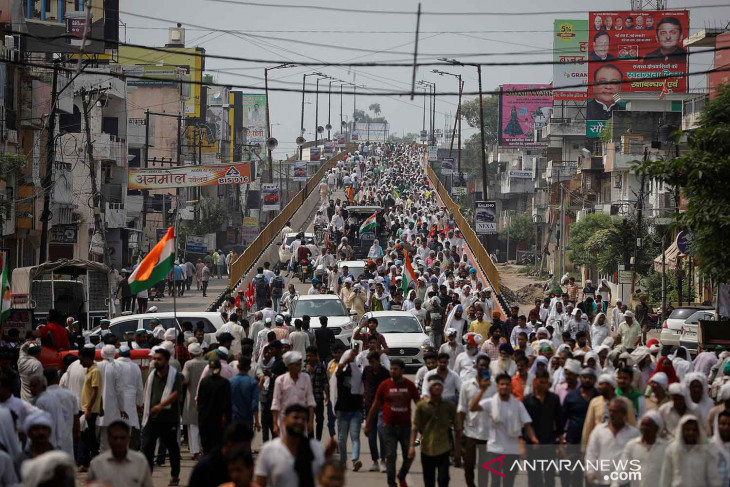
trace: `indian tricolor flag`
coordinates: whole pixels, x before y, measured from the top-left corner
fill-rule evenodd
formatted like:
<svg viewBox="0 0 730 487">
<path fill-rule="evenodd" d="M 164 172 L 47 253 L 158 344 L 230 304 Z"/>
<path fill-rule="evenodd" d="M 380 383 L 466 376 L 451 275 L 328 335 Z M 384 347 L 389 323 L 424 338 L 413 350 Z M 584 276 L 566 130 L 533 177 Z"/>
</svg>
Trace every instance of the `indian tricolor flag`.
<svg viewBox="0 0 730 487">
<path fill-rule="evenodd" d="M 409 257 L 407 251 L 404 254 L 404 271 L 402 277 L 402 287 L 405 296 L 409 296 L 408 295 L 409 286 L 413 283 L 417 291 L 418 289 L 418 282 L 416 278 L 415 273 L 413 268 Z"/>
<path fill-rule="evenodd" d="M 172 268 L 175 258 L 175 243 L 174 228 L 170 227 L 165 235 L 145 257 L 129 277 L 128 280 L 132 294 L 136 294 L 141 291 L 148 289 L 152 287 L 165 278 Z"/>
<path fill-rule="evenodd" d="M 374 232 L 376 228 L 377 224 L 376 220 L 377 212 L 376 212 L 365 220 L 362 224 L 359 230 L 360 235 L 367 232 Z"/>
</svg>

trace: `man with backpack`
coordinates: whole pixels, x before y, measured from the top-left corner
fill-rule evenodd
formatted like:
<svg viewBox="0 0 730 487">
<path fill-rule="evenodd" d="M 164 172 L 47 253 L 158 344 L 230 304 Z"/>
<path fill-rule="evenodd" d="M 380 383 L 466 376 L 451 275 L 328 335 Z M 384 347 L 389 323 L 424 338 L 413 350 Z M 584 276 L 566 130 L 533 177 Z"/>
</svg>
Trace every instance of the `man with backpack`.
<svg viewBox="0 0 730 487">
<path fill-rule="evenodd" d="M 279 313 L 281 312 L 281 300 L 284 293 L 285 282 L 284 278 L 280 274 L 280 270 L 277 268 L 274 272 L 274 276 L 271 282 L 270 289 L 271 287 L 271 297 L 273 301 L 276 312 Z"/>
<path fill-rule="evenodd" d="M 270 297 L 270 284 L 268 280 L 264 275 L 263 271 L 264 271 L 263 267 L 259 267 L 257 270 L 257 274 L 253 279 L 255 295 L 256 304 L 258 310 L 262 310 L 265 306 L 267 301 Z"/>
</svg>

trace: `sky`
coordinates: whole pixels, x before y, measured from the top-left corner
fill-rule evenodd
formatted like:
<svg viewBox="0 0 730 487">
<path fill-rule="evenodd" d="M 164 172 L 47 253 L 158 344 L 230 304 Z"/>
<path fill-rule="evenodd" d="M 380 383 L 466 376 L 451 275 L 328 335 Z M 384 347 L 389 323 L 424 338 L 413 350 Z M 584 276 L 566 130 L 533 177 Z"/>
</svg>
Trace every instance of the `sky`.
<svg viewBox="0 0 730 487">
<path fill-rule="evenodd" d="M 120 18 L 127 25 L 119 33 L 130 43 L 161 46 L 167 41 L 167 29 L 179 21 L 186 29 L 186 45 L 204 47 L 207 53 L 272 61 L 268 63 L 254 63 L 206 58 L 206 71 L 222 84 L 251 86 L 247 93 L 264 93 L 264 67 L 300 61 L 412 63 L 418 2 L 410 0 L 369 0 L 365 2 L 314 0 L 306 3 L 295 0 L 251 0 L 267 6 L 240 5 L 231 0 L 120 0 Z M 421 0 L 422 11 L 435 14 L 421 15 L 418 62 L 433 62 L 443 57 L 473 62 L 551 61 L 553 21 L 558 18 L 587 18 L 589 10 L 630 10 L 630 0 L 559 0 L 492 2 L 481 0 Z M 422 124 L 423 100 L 420 89 L 415 97 L 378 95 L 377 91 L 410 93 L 413 67 L 297 67 L 269 71 L 270 102 L 272 134 L 279 142 L 276 158 L 294 153 L 301 115 L 301 93 L 275 92 L 276 87 L 301 90 L 303 74 L 317 71 L 342 81 L 358 84 L 357 108 L 367 111 L 370 104 L 379 103 L 393 133 L 419 132 Z M 730 0 L 668 0 L 668 10 L 697 6 L 705 8 L 690 8 L 690 35 L 705 27 L 724 27 L 730 20 Z M 483 90 L 488 91 L 507 83 L 550 83 L 553 67 L 549 65 L 483 67 Z M 435 66 L 418 67 L 416 79 L 435 82 L 437 92 L 458 92 L 457 78 L 431 73 Z M 444 128 L 446 116 L 456 114 L 457 96 L 436 96 L 436 128 Z M 463 75 L 465 92 L 478 92 L 476 69 L 472 67 L 444 66 L 437 69 Z M 315 96 L 313 92 L 305 96 L 305 138 L 312 141 L 315 124 Z M 272 6 L 286 4 L 382 11 L 410 11 L 414 14 L 359 13 Z M 689 71 L 702 71 L 712 68 L 711 54 L 690 55 Z M 328 108 L 327 81 L 320 81 L 319 125 L 326 125 Z M 340 93 L 338 84 L 334 83 L 331 104 L 333 127 L 339 124 Z M 706 88 L 704 76 L 690 77 L 689 88 L 698 90 Z M 353 96 L 345 94 L 343 101 L 345 117 L 352 118 Z M 307 88 L 315 90 L 314 76 L 307 79 Z M 464 139 L 473 133 L 464 123 Z M 438 15 L 443 12 L 468 14 L 464 15 Z"/>
</svg>

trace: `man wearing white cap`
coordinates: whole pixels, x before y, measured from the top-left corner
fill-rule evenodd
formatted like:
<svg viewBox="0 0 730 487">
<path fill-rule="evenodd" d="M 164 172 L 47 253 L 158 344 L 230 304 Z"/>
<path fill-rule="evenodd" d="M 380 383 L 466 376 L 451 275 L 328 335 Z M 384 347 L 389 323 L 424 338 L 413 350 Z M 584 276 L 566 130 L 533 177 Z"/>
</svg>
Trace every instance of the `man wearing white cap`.
<svg viewBox="0 0 730 487">
<path fill-rule="evenodd" d="M 586 479 L 594 485 L 611 485 L 611 478 L 607 474 L 616 470 L 613 466 L 620 459 L 624 449 L 630 440 L 640 436 L 639 430 L 634 426 L 628 423 L 629 405 L 619 397 L 614 397 L 608 404 L 608 421 L 596 426 L 590 434 L 585 454 L 586 468 Z"/>
<path fill-rule="evenodd" d="M 624 321 L 619 325 L 618 334 L 621 338 L 622 345 L 630 352 L 637 346 L 641 337 L 642 329 L 638 322 L 634 321 L 634 316 L 631 311 L 627 311 L 624 315 Z"/>
<path fill-rule="evenodd" d="M 639 425 L 641 436 L 631 439 L 624 448 L 621 459 L 624 465 L 628 466 L 630 461 L 634 460 L 639 462 L 641 471 L 640 479 L 631 481 L 629 485 L 633 487 L 653 486 L 660 476 L 666 448 L 669 443 L 659 435 L 663 427 L 663 420 L 657 410 L 651 410 L 642 415 Z M 628 467 L 622 471 L 631 472 L 632 468 Z"/>
<path fill-rule="evenodd" d="M 465 351 L 465 347 L 457 342 L 457 330 L 453 328 L 448 328 L 444 331 L 448 340 L 439 347 L 439 353 L 445 353 L 450 356 L 449 363 L 449 368 L 453 370 L 455 365 L 456 357 L 460 354 Z"/>
<path fill-rule="evenodd" d="M 283 355 L 284 362 L 289 372 L 276 378 L 274 385 L 271 407 L 274 433 L 278 437 L 283 431 L 283 413 L 290 404 L 301 404 L 309 409 L 308 421 L 308 430 L 311 435 L 314 431 L 315 401 L 310 376 L 302 373 L 302 365 L 303 357 L 301 353 L 291 350 Z"/>
<path fill-rule="evenodd" d="M 188 436 L 189 450 L 195 460 L 199 459 L 201 455 L 201 448 L 199 432 L 198 417 L 195 399 L 195 395 L 191 391 L 197 391 L 202 375 L 207 363 L 202 357 L 203 351 L 199 343 L 195 342 L 188 345 L 188 351 L 191 357 L 185 364 L 182 371 L 183 379 L 183 385 L 187 386 L 188 393 L 185 398 L 182 416 L 182 424 L 188 426 Z"/>
<path fill-rule="evenodd" d="M 231 344 L 231 353 L 234 357 L 238 357 L 241 352 L 241 340 L 244 334 L 244 330 L 242 326 L 237 323 L 237 316 L 235 312 L 231 312 L 227 322 L 216 331 L 216 337 L 222 333 L 229 333 L 233 336 L 233 340 Z"/>
<path fill-rule="evenodd" d="M 114 359 L 116 352 L 114 345 L 107 344 L 103 347 L 101 351 L 102 360 L 96 364 L 101 372 L 102 380 L 101 394 L 103 407 L 102 410 L 103 416 L 99 417 L 97 424 L 100 428 L 100 450 L 105 451 L 108 447 L 108 440 L 106 427 L 113 422 L 121 419 L 128 420 L 130 415 L 124 410 L 124 401 L 120 371 Z M 134 414 L 136 408 L 130 412 Z"/>
<path fill-rule="evenodd" d="M 681 383 L 674 383 L 669 385 L 668 391 L 671 401 L 660 406 L 658 410 L 664 423 L 661 435 L 669 440 L 673 439 L 680 420 L 683 416 L 689 414 L 698 417 L 700 416 L 699 410 L 694 406 L 689 398 L 685 385 Z"/>
<path fill-rule="evenodd" d="M 626 403 L 626 413 L 625 420 L 633 427 L 636 423 L 634 407 L 629 399 L 616 395 L 617 381 L 613 375 L 603 373 L 597 380 L 597 388 L 599 395 L 593 398 L 589 404 L 582 435 L 582 444 L 584 449 L 588 443 L 589 438 L 594 429 L 608 420 L 609 416 L 609 403 L 615 398 Z"/>
<path fill-rule="evenodd" d="M 54 419 L 48 412 L 38 410 L 27 417 L 24 426 L 24 431 L 27 436 L 29 443 L 26 448 L 15 460 L 20 466 L 24 461 L 38 457 L 54 449 L 54 445 L 50 442 L 53 431 Z"/>
<path fill-rule="evenodd" d="M 116 360 L 115 366 L 118 372 L 118 383 L 122 398 L 122 405 L 121 409 L 127 413 L 129 417 L 125 420 L 132 429 L 132 437 L 134 441 L 138 441 L 140 425 L 138 416 L 136 412 L 138 407 L 142 406 L 144 402 L 144 387 L 140 367 L 130 359 L 131 350 L 128 346 L 124 345 L 119 348 L 119 356 Z"/>
<path fill-rule="evenodd" d="M 74 452 L 74 438 L 78 439 L 79 429 L 79 421 L 78 417 L 79 405 L 75 395 L 69 391 L 58 387 L 58 374 L 55 368 L 44 370 L 44 377 L 33 377 L 31 385 L 35 392 L 39 391 L 35 400 L 36 407 L 50 414 L 53 420 L 51 442 L 56 447 L 73 456 Z"/>
</svg>

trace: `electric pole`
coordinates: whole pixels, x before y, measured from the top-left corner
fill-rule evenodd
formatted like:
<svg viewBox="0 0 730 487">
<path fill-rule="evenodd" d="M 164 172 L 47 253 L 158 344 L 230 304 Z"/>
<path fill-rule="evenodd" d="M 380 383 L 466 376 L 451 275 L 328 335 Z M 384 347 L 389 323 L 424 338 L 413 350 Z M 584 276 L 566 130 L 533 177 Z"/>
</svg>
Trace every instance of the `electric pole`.
<svg viewBox="0 0 730 487">
<path fill-rule="evenodd" d="M 53 68 L 51 97 L 49 118 L 47 122 L 46 139 L 46 170 L 42 185 L 44 195 L 43 200 L 43 211 L 41 215 L 41 222 L 42 222 L 40 243 L 39 264 L 45 263 L 47 259 L 48 241 L 48 226 L 50 218 L 50 202 L 51 186 L 53 183 L 53 170 L 55 163 L 55 128 L 56 118 L 55 110 L 58 94 L 57 88 L 58 74 L 58 63 L 54 61 Z"/>
</svg>

